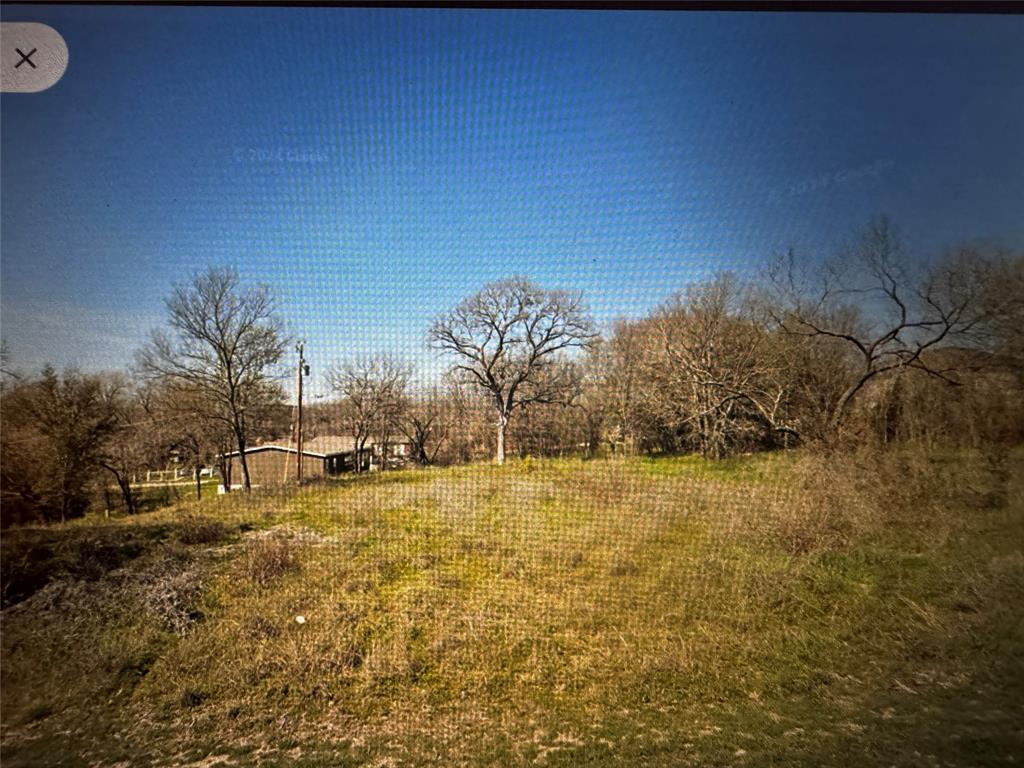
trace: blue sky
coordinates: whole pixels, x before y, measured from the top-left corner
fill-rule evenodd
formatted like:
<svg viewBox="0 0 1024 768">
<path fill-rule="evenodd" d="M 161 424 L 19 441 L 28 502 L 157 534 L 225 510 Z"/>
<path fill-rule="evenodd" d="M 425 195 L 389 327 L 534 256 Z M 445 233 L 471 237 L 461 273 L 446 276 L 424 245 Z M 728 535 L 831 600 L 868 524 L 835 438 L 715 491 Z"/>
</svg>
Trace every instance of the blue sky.
<svg viewBox="0 0 1024 768">
<path fill-rule="evenodd" d="M 406 356 L 428 374 L 443 364 L 424 347 L 430 319 L 491 279 L 525 273 L 547 286 L 583 290 L 599 321 L 642 313 L 691 281 L 721 268 L 750 270 L 766 255 L 792 246 L 820 254 L 878 213 L 890 214 L 919 255 L 982 236 L 1021 248 L 1024 235 L 1024 18 L 797 14 L 116 7 L 8 7 L 3 19 L 45 21 L 62 33 L 70 50 L 70 64 L 62 81 L 45 93 L 2 95 L 2 206 L 2 332 L 16 366 L 35 369 L 45 361 L 94 369 L 124 366 L 160 316 L 170 284 L 209 264 L 234 264 L 247 278 L 275 285 L 290 332 L 305 338 L 313 366 L 378 350 Z"/>
</svg>

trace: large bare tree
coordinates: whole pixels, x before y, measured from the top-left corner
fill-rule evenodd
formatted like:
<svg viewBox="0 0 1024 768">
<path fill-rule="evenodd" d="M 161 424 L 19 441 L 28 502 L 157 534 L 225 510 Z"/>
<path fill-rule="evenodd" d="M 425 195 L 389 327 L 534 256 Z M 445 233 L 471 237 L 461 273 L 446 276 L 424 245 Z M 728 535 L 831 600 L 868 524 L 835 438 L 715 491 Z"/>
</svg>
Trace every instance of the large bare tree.
<svg viewBox="0 0 1024 768">
<path fill-rule="evenodd" d="M 244 285 L 236 271 L 229 268 L 211 268 L 194 276 L 190 282 L 176 287 L 166 301 L 169 331 L 155 330 L 148 345 L 139 354 L 139 365 L 144 374 L 162 381 L 169 389 L 202 394 L 193 401 L 204 404 L 204 416 L 219 421 L 229 428 L 239 455 L 245 489 L 250 491 L 251 483 L 245 452 L 251 432 L 266 411 L 268 403 L 280 398 L 280 387 L 272 376 L 272 369 L 282 358 L 286 344 L 282 323 L 276 314 L 273 293 L 267 285 Z"/>
<path fill-rule="evenodd" d="M 828 435 L 838 432 L 853 402 L 869 383 L 885 373 L 911 369 L 955 385 L 961 362 L 949 355 L 937 354 L 943 346 L 976 344 L 995 315 L 984 299 L 992 283 L 992 264 L 987 259 L 951 256 L 929 269 L 913 270 L 892 224 L 884 217 L 873 221 L 855 243 L 837 258 L 808 270 L 790 253 L 776 260 L 767 271 L 774 293 L 768 309 L 781 331 L 814 342 L 825 341 L 844 350 L 849 365 L 847 383 L 828 406 Z"/>
<path fill-rule="evenodd" d="M 508 422 L 515 411 L 532 403 L 570 402 L 578 391 L 580 381 L 572 375 L 572 367 L 558 365 L 560 354 L 587 344 L 596 335 L 581 296 L 561 291 L 545 290 L 524 278 L 513 277 L 488 284 L 479 292 L 467 298 L 451 311 L 437 318 L 429 331 L 429 341 L 434 348 L 454 355 L 457 361 L 453 368 L 487 392 L 497 413 L 495 462 L 504 463 Z"/>
</svg>

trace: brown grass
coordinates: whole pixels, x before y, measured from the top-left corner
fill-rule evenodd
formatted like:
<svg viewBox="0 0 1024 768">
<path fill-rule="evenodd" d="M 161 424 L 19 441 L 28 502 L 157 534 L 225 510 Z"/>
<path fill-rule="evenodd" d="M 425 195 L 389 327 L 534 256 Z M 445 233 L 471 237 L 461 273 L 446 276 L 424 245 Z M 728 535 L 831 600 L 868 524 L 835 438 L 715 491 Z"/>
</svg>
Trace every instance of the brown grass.
<svg viewBox="0 0 1024 768">
<path fill-rule="evenodd" d="M 244 572 L 247 578 L 261 587 L 267 587 L 285 575 L 299 569 L 299 562 L 294 545 L 286 538 L 271 536 L 264 536 L 251 541 L 247 546 L 243 562 Z"/>
<path fill-rule="evenodd" d="M 205 545 L 222 543 L 229 538 L 230 531 L 227 525 L 223 522 L 214 518 L 189 515 L 182 520 L 177 530 L 177 537 L 180 542 L 187 545 Z"/>
<path fill-rule="evenodd" d="M 1004 607 L 1024 591 L 1024 561 L 1014 555 L 1013 535 L 1020 535 L 1021 487 L 1005 463 L 978 453 L 949 456 L 885 453 L 822 458 L 804 454 L 765 456 L 712 464 L 688 457 L 599 461 L 562 460 L 403 473 L 224 503 L 225 520 L 257 529 L 230 546 L 182 548 L 132 566 L 131 573 L 159 572 L 170 595 L 174 573 L 199 566 L 201 592 L 153 605 L 190 606 L 201 614 L 179 633 L 148 608 L 141 592 L 124 605 L 111 577 L 88 590 L 29 600 L 24 613 L 5 613 L 5 682 L 18 692 L 5 712 L 7 731 L 92 734 L 91 755 L 111 755 L 112 744 L 149 744 L 154 763 L 175 764 L 178 749 L 235 749 L 239 764 L 268 763 L 431 765 L 628 764 L 839 764 L 867 754 L 887 764 L 912 764 L 902 748 L 923 750 L 937 734 L 959 733 L 964 744 L 1005 750 L 1017 744 L 1007 726 L 1013 676 L 1001 662 L 1005 652 L 977 653 L 978 638 L 1011 638 L 1015 619 Z M 993 724 L 978 732 L 944 703 L 969 693 Z M 128 669 L 133 681 L 128 698 L 108 703 L 106 665 Z M 143 643 L 115 655 L 128 626 Z M 109 731 L 89 728 L 100 711 L 114 719 Z M 61 657 L 77 678 L 38 662 Z M 947 763 L 971 764 L 950 742 Z M 47 712 L 36 732 L 17 722 Z M 104 665 L 91 664 L 86 649 L 103 648 Z M 78 692 L 75 706 L 58 682 Z"/>
</svg>

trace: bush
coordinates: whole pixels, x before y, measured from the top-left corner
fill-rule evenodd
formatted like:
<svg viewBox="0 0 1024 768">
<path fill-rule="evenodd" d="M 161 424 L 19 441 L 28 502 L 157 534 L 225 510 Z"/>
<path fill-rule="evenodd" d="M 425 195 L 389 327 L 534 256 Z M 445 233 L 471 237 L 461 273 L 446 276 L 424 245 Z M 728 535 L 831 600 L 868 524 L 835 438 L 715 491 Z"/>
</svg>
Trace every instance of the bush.
<svg viewBox="0 0 1024 768">
<path fill-rule="evenodd" d="M 6 608 L 29 597 L 55 579 L 65 578 L 95 580 L 107 573 L 122 567 L 159 544 L 168 534 L 167 526 L 153 525 L 128 528 L 113 526 L 90 528 L 23 529 L 6 532 L 0 545 L 0 581 L 2 585 L 2 606 Z"/>
</svg>

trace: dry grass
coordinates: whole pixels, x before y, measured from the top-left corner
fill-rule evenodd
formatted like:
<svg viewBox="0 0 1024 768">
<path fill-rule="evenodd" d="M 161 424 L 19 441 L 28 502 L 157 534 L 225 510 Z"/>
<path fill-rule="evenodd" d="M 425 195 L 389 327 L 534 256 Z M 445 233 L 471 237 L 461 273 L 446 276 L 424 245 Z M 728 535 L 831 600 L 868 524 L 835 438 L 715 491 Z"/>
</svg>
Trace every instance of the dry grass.
<svg viewBox="0 0 1024 768">
<path fill-rule="evenodd" d="M 191 515 L 186 515 L 177 530 L 177 537 L 180 542 L 187 545 L 201 545 L 218 544 L 228 539 L 230 535 L 229 527 L 223 522 L 214 518 Z"/>
<path fill-rule="evenodd" d="M 73 686 L 77 699 L 58 691 L 59 674 L 37 669 L 45 652 L 81 664 L 87 647 L 108 647 L 129 630 L 147 641 L 124 664 L 139 666 L 128 691 L 105 709 L 120 743 L 146 746 L 136 764 L 181 764 L 219 754 L 239 765 L 262 759 L 315 764 L 563 764 L 847 763 L 854 748 L 892 765 L 953 731 L 986 741 L 978 755 L 1022 746 L 1007 726 L 1021 681 L 1006 664 L 1013 654 L 977 655 L 972 636 L 1011 632 L 1012 617 L 990 601 L 1024 596 L 1024 557 L 1018 562 L 1022 516 L 1019 478 L 996 458 L 978 455 L 949 458 L 908 454 L 821 460 L 808 456 L 756 457 L 713 465 L 692 459 L 555 461 L 402 473 L 203 507 L 256 532 L 211 553 L 198 569 L 201 595 L 165 577 L 150 610 L 134 611 L 115 601 L 131 592 L 131 605 L 146 605 L 146 591 L 130 592 L 105 581 L 57 601 L 36 594 L 19 613 L 5 612 L 5 691 L 5 747 L 14 764 L 44 755 L 43 740 L 115 761 L 115 742 L 80 717 L 97 689 L 109 690 L 111 674 L 91 667 Z M 959 721 L 944 702 L 970 687 L 985 717 Z M 179 627 L 165 617 L 184 616 L 175 606 L 190 606 L 191 623 Z M 160 571 L 156 557 L 131 570 L 142 574 Z M 911 715 L 923 696 L 932 709 L 927 719 Z M 948 743 L 949 764 L 971 762 Z M 46 614 L 42 626 L 30 623 L 32 611 Z M 914 694 L 891 687 L 896 678 Z"/>
<path fill-rule="evenodd" d="M 266 588 L 285 575 L 300 568 L 295 548 L 288 539 L 277 537 L 262 537 L 248 543 L 243 560 L 243 572 L 249 580 L 261 587 Z"/>
</svg>

